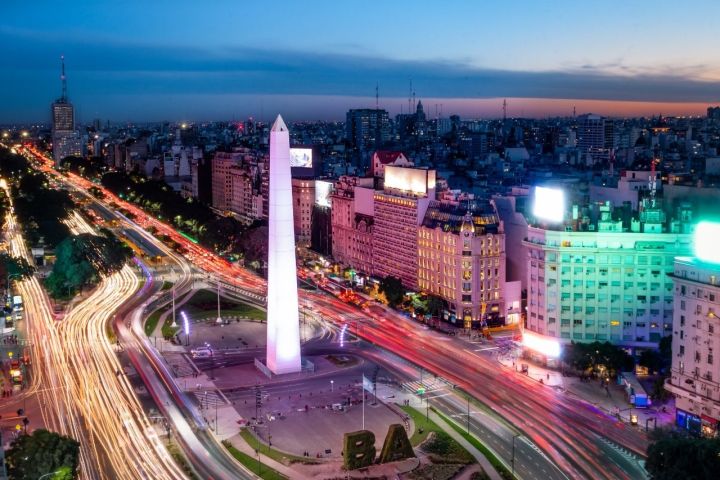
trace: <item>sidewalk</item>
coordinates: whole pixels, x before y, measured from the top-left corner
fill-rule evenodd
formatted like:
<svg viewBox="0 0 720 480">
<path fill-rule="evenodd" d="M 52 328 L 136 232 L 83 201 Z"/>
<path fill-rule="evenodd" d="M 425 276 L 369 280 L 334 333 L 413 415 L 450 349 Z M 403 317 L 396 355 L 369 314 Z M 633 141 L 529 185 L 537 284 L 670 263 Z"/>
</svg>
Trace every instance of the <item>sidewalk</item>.
<svg viewBox="0 0 720 480">
<path fill-rule="evenodd" d="M 572 376 L 563 376 L 560 372 L 537 365 L 526 359 L 515 359 L 498 354 L 495 357 L 499 363 L 508 369 L 515 370 L 516 375 L 525 375 L 520 372 L 522 365 L 527 365 L 528 369 L 527 377 L 540 382 L 558 391 L 572 396 L 579 400 L 590 404 L 605 414 L 613 418 L 629 424 L 631 414 L 638 414 L 638 426 L 644 428 L 646 423 L 654 426 L 654 422 L 648 419 L 657 418 L 657 427 L 673 425 L 674 421 L 674 401 L 665 402 L 666 412 L 660 410 L 663 405 L 659 405 L 644 409 L 635 408 L 627 401 L 624 389 L 613 382 L 605 389 L 598 380 L 582 380 L 578 377 Z M 619 411 L 618 416 L 614 414 Z"/>
</svg>

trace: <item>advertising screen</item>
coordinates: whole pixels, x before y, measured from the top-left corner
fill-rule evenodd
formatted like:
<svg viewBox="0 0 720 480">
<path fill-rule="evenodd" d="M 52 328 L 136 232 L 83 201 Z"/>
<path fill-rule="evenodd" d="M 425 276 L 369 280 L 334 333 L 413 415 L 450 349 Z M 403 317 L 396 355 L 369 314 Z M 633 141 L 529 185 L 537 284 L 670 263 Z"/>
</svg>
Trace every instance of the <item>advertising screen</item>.
<svg viewBox="0 0 720 480">
<path fill-rule="evenodd" d="M 533 207 L 533 215 L 539 219 L 551 222 L 563 222 L 565 213 L 565 197 L 564 192 L 560 189 L 556 188 L 540 187 L 535 187 L 535 195 Z"/>
<path fill-rule="evenodd" d="M 290 148 L 290 161 L 291 167 L 312 168 L 313 160 L 313 150 L 310 148 Z"/>
<path fill-rule="evenodd" d="M 333 183 L 331 182 L 320 180 L 316 180 L 315 185 L 315 204 L 322 207 L 330 207 L 330 199 L 328 198 L 333 188 Z"/>
</svg>

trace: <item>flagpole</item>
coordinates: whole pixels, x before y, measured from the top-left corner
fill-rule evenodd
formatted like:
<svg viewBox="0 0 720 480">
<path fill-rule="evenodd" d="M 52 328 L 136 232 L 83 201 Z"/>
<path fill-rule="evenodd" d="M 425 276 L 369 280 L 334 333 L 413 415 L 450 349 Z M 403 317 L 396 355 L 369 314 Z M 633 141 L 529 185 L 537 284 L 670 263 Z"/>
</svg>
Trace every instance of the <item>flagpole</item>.
<svg viewBox="0 0 720 480">
<path fill-rule="evenodd" d="M 365 380 L 364 374 L 363 373 L 362 380 L 362 395 L 363 393 L 362 402 L 362 429 L 365 430 L 365 384 L 364 380 Z"/>
</svg>

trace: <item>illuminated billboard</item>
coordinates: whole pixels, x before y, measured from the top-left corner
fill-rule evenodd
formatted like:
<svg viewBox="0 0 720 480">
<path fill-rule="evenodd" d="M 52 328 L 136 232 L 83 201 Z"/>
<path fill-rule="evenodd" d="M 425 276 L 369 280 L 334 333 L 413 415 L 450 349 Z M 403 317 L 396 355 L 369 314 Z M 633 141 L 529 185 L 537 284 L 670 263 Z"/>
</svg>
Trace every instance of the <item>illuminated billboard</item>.
<svg viewBox="0 0 720 480">
<path fill-rule="evenodd" d="M 400 190 L 404 192 L 410 192 L 417 195 L 422 195 L 427 194 L 429 189 L 435 189 L 435 171 L 416 168 L 411 168 L 387 165 L 384 172 L 384 188 Z"/>
<path fill-rule="evenodd" d="M 522 339 L 523 346 L 550 358 L 558 358 L 561 354 L 561 347 L 558 341 L 552 338 L 532 333 L 527 330 L 523 332 L 523 341 Z"/>
<path fill-rule="evenodd" d="M 539 187 L 535 187 L 533 209 L 533 214 L 536 218 L 550 222 L 561 223 L 564 219 L 566 207 L 565 202 L 565 195 L 563 190 L 557 188 Z"/>
<path fill-rule="evenodd" d="M 720 236 L 720 223 L 705 221 L 701 221 L 696 226 L 693 238 L 695 256 L 702 261 L 710 263 L 720 264 L 720 250 L 716 244 Z"/>
<path fill-rule="evenodd" d="M 313 164 L 313 152 L 312 148 L 290 148 L 290 167 L 308 168 L 312 168 Z"/>
<path fill-rule="evenodd" d="M 328 181 L 316 180 L 315 183 L 315 205 L 323 207 L 330 207 L 330 201 L 329 196 L 333 189 L 333 183 Z"/>
</svg>

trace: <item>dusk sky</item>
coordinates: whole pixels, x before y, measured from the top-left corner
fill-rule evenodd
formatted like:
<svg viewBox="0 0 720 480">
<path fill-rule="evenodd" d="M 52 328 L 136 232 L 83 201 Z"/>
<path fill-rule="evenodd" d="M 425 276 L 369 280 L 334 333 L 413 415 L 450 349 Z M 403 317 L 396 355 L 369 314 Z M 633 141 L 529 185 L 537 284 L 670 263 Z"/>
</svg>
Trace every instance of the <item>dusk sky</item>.
<svg viewBox="0 0 720 480">
<path fill-rule="evenodd" d="M 291 120 L 343 119 L 346 109 L 375 106 L 375 85 L 379 84 L 380 106 L 394 114 L 407 109 L 410 83 L 432 119 L 438 113 L 487 118 L 501 116 L 502 98 L 508 98 L 510 116 L 570 115 L 574 105 L 579 113 L 591 111 L 607 115 L 698 114 L 720 99 L 720 56 L 717 52 L 720 2 L 714 1 L 477 1 L 279 1 L 264 2 L 226 1 L 170 1 L 76 2 L 4 0 L 0 9 L 0 43 L 3 47 L 3 87 L 0 91 L 0 123 L 48 121 L 51 102 L 60 95 L 59 56 L 65 54 L 70 98 L 81 121 L 222 120 L 252 116 L 266 121 L 279 112 Z"/>
</svg>

